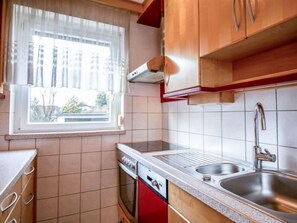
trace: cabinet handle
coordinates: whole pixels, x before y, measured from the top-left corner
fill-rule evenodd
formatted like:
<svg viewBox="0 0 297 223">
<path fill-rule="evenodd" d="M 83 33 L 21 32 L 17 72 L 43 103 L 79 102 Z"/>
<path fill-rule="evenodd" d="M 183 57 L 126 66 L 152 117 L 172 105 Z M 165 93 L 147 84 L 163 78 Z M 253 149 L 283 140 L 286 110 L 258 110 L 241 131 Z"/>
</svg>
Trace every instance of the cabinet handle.
<svg viewBox="0 0 297 223">
<path fill-rule="evenodd" d="M 251 4 L 251 0 L 247 0 L 248 4 L 248 10 L 251 22 L 254 23 L 255 19 L 253 12 L 252 5 Z"/>
<path fill-rule="evenodd" d="M 13 192 L 13 193 L 7 196 L 1 204 L 1 208 L 0 206 L 1 212 L 4 212 L 15 204 L 18 198 L 18 194 L 15 192 Z M 4 207 L 3 206 L 4 201 L 8 198 L 12 196 L 16 197 L 13 199 L 13 200 L 8 206 Z"/>
<path fill-rule="evenodd" d="M 235 8 L 236 4 L 236 0 L 233 0 L 233 14 L 232 12 L 233 16 L 233 20 L 236 31 L 240 30 L 239 29 L 239 24 L 237 19 L 236 10 L 236 6 Z"/>
<path fill-rule="evenodd" d="M 167 63 L 165 63 L 164 71 L 165 85 L 168 86 L 169 84 L 170 79 L 170 75 L 167 75 Z"/>
<path fill-rule="evenodd" d="M 34 199 L 34 194 L 32 193 L 30 193 L 31 197 L 29 200 L 24 202 L 25 206 L 29 205 Z"/>
<path fill-rule="evenodd" d="M 24 172 L 24 175 L 27 176 L 31 174 L 35 171 L 35 168 L 32 166 L 30 171 L 28 172 Z"/>
</svg>

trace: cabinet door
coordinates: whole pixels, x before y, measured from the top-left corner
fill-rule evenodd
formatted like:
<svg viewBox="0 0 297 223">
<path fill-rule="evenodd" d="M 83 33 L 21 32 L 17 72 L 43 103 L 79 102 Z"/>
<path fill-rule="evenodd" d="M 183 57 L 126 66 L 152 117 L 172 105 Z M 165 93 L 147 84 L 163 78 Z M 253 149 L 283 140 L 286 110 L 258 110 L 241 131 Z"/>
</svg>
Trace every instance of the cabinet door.
<svg viewBox="0 0 297 223">
<path fill-rule="evenodd" d="M 246 0 L 246 10 L 247 36 L 250 36 L 274 25 L 276 25 L 297 16 L 297 1 L 295 0 Z M 252 16 L 254 20 L 252 23 Z"/>
<path fill-rule="evenodd" d="M 164 0 L 164 14 L 165 56 L 165 93 L 171 92 L 193 87 L 199 85 L 199 53 L 198 30 L 198 0 Z"/>
<path fill-rule="evenodd" d="M 6 223 L 20 223 L 21 221 L 21 204 L 20 200 L 22 199 L 19 198 L 16 204 L 10 214 L 7 218 L 5 222 Z"/>
<path fill-rule="evenodd" d="M 172 206 L 168 205 L 168 223 L 192 223 L 188 220 L 174 209 Z"/>
<path fill-rule="evenodd" d="M 232 223 L 232 221 L 210 207 L 189 194 L 181 189 L 175 185 L 171 183 L 169 183 L 168 188 L 169 199 L 169 203 L 170 205 L 187 219 L 188 219 L 192 222 L 198 223 L 213 223 L 217 222 L 224 223 Z"/>
<path fill-rule="evenodd" d="M 143 223 L 150 223 L 155 222 L 162 223 L 166 223 L 168 222 L 167 207 L 167 203 L 154 192 L 143 182 L 138 177 L 138 222 Z"/>
<path fill-rule="evenodd" d="M 245 13 L 244 0 L 219 0 L 215 1 L 203 0 L 199 0 L 199 17 L 200 39 L 200 57 L 226 46 L 244 39 L 246 37 L 245 30 Z"/>
</svg>

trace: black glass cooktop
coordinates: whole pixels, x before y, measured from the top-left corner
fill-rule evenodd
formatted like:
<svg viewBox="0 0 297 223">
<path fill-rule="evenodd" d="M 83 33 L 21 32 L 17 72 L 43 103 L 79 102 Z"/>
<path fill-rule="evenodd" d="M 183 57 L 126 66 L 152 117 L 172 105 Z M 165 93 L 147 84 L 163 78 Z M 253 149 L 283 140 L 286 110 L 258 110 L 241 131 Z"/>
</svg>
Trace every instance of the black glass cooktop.
<svg viewBox="0 0 297 223">
<path fill-rule="evenodd" d="M 122 143 L 127 146 L 128 146 L 137 151 L 141 153 L 151 152 L 166 151 L 170 150 L 174 150 L 189 149 L 186 147 L 181 146 L 174 144 L 169 143 L 162 141 L 146 141 L 144 142 L 126 143 Z"/>
</svg>

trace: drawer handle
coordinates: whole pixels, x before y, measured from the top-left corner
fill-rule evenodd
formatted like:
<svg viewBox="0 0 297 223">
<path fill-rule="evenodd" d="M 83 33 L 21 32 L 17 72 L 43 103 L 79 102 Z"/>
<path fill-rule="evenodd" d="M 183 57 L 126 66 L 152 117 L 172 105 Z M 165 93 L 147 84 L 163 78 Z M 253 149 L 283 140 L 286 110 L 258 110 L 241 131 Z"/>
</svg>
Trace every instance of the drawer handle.
<svg viewBox="0 0 297 223">
<path fill-rule="evenodd" d="M 165 79 L 165 83 L 166 87 L 169 85 L 170 77 L 171 76 L 167 74 L 167 63 L 165 63 L 164 74 Z"/>
<path fill-rule="evenodd" d="M 34 199 L 34 194 L 32 193 L 30 193 L 31 197 L 29 200 L 24 202 L 25 206 L 29 205 Z"/>
<path fill-rule="evenodd" d="M 31 174 L 35 171 L 35 168 L 33 167 L 30 168 L 32 169 L 28 172 L 24 172 L 24 175 L 27 176 Z"/>
<path fill-rule="evenodd" d="M 13 192 L 13 193 L 7 196 L 1 204 L 1 208 L 0 206 L 1 212 L 4 212 L 15 204 L 18 198 L 18 194 L 15 192 Z M 3 208 L 3 204 L 6 198 L 7 199 L 12 196 L 16 197 L 14 199 L 8 206 L 4 207 Z"/>
<path fill-rule="evenodd" d="M 239 26 L 236 13 L 236 6 L 235 8 L 236 4 L 236 0 L 233 0 L 233 20 L 236 31 L 237 31 L 239 30 Z"/>
<path fill-rule="evenodd" d="M 248 0 L 248 10 L 251 22 L 254 23 L 255 19 L 252 7 L 251 2 L 251 0 Z"/>
<path fill-rule="evenodd" d="M 10 221 L 7 223 L 18 223 L 18 222 L 15 218 Z"/>
</svg>

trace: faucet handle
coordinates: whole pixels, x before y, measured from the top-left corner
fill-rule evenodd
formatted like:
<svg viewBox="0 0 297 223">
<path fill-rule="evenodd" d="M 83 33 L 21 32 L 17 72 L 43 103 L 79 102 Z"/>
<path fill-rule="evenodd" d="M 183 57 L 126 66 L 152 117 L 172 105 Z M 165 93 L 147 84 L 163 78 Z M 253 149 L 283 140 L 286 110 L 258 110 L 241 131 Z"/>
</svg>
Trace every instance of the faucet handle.
<svg viewBox="0 0 297 223">
<path fill-rule="evenodd" d="M 264 150 L 268 155 L 271 159 L 271 162 L 275 162 L 276 160 L 276 155 L 275 154 L 271 154 L 268 149 L 265 148 Z"/>
</svg>

